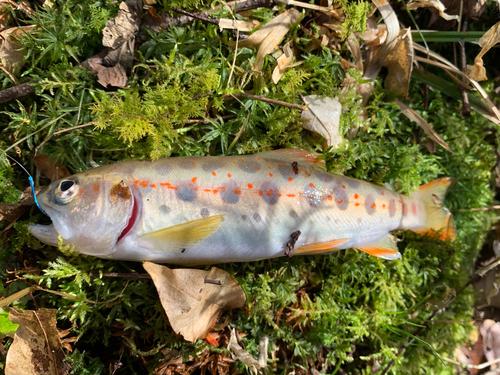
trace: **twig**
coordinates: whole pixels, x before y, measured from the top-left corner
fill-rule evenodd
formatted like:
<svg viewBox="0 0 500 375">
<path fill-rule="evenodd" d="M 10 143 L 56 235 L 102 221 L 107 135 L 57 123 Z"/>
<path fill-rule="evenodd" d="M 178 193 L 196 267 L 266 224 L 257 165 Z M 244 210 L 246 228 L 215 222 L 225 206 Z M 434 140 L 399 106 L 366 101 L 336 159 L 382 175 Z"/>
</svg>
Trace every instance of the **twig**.
<svg viewBox="0 0 500 375">
<path fill-rule="evenodd" d="M 469 101 L 468 94 L 464 87 L 460 86 L 461 95 L 463 104 L 462 115 L 465 118 L 469 118 L 471 115 L 471 107 Z M 465 42 L 459 42 L 458 45 L 460 57 L 460 69 L 465 73 L 467 72 L 466 61 L 465 46 Z M 462 31 L 466 32 L 468 22 L 467 15 L 463 19 L 463 24 Z M 464 85 L 466 82 L 466 77 L 461 78 Z M 462 3 L 461 6 L 462 8 Z"/>
<path fill-rule="evenodd" d="M 63 129 L 53 133 L 46 138 L 40 145 L 35 148 L 35 151 L 34 156 L 38 155 L 37 154 L 38 149 L 42 147 L 49 139 L 55 135 L 56 135 L 69 131 L 94 125 L 96 124 L 95 122 L 92 122 L 84 124 L 69 128 Z"/>
<path fill-rule="evenodd" d="M 11 87 L 4 90 L 0 91 L 0 103 L 4 103 L 22 97 L 35 93 L 35 87 L 33 84 L 37 82 L 28 82 L 22 84 Z"/>
<path fill-rule="evenodd" d="M 199 13 L 198 14 L 192 13 L 176 7 L 172 7 L 171 9 L 176 12 L 187 16 L 196 19 L 200 20 L 204 22 L 210 23 L 218 26 L 220 22 L 216 19 L 212 19 L 205 16 Z"/>
<path fill-rule="evenodd" d="M 307 106 L 296 104 L 286 102 L 257 95 L 246 93 L 236 93 L 229 96 L 236 97 L 242 97 L 246 98 L 260 101 L 285 107 L 298 110 L 303 111 L 307 109 Z"/>
<path fill-rule="evenodd" d="M 412 338 L 399 349 L 396 355 L 396 358 L 399 357 L 404 350 L 415 341 L 415 339 L 428 325 L 435 316 L 441 311 L 447 308 L 466 288 L 480 279 L 484 276 L 491 270 L 497 267 L 500 263 L 500 257 L 498 257 L 492 263 L 485 267 L 481 268 L 476 271 L 474 276 L 470 278 L 466 284 L 459 289 L 456 293 L 440 306 L 436 308 L 427 320 L 412 334 Z M 382 375 L 386 374 L 395 362 L 395 359 L 392 359 L 384 369 L 381 374 Z"/>
<path fill-rule="evenodd" d="M 150 279 L 152 278 L 149 274 L 137 273 L 103 273 L 102 276 L 104 277 L 125 278 Z M 93 277 L 100 277 L 101 275 L 100 273 L 96 272 L 92 272 L 89 274 Z"/>
<path fill-rule="evenodd" d="M 458 212 L 469 212 L 484 211 L 500 209 L 500 205 L 496 205 L 487 207 L 471 208 L 464 208 L 456 210 Z"/>
<path fill-rule="evenodd" d="M 491 361 L 485 362 L 478 365 L 469 364 L 465 364 L 448 358 L 442 356 L 441 358 L 446 361 L 452 363 L 456 365 L 463 366 L 467 368 L 474 369 L 483 369 L 490 366 L 490 365 L 495 364 L 500 362 L 500 358 L 497 358 Z"/>
</svg>

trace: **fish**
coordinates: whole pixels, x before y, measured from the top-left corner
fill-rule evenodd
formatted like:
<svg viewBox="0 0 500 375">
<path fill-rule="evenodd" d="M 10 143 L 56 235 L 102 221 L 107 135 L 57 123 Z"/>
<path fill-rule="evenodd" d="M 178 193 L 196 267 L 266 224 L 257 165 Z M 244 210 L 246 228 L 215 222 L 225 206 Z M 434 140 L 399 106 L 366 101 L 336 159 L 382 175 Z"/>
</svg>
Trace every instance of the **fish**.
<svg viewBox="0 0 500 375">
<path fill-rule="evenodd" d="M 438 230 L 440 239 L 452 239 L 457 235 L 452 215 L 443 205 L 445 195 L 453 180 L 446 176 L 422 186 L 408 196 L 368 182 L 327 172 L 323 161 L 315 153 L 292 149 L 281 149 L 252 155 L 171 157 L 152 161 L 127 161 L 101 166 L 54 182 L 38 195 L 39 204 L 52 220 L 50 225 L 31 224 L 28 229 L 34 237 L 47 244 L 57 246 L 59 237 L 79 253 L 107 259 L 182 264 L 205 264 L 227 262 L 246 262 L 285 256 L 328 254 L 343 249 L 356 248 L 374 256 L 390 260 L 401 257 L 392 230 L 407 229 L 420 233 Z"/>
</svg>

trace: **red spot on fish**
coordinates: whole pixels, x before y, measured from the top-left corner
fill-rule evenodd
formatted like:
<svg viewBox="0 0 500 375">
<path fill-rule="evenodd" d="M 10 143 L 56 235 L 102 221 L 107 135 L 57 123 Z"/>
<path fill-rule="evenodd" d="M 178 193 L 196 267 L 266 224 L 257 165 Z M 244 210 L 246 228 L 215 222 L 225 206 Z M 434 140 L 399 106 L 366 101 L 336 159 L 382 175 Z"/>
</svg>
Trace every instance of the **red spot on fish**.
<svg viewBox="0 0 500 375">
<path fill-rule="evenodd" d="M 156 184 L 151 184 L 150 187 L 152 188 L 156 188 Z"/>
<path fill-rule="evenodd" d="M 327 179 L 323 180 L 328 183 L 330 181 Z"/>
<path fill-rule="evenodd" d="M 327 199 L 328 197 L 328 200 L 332 201 L 333 199 L 334 198 L 330 195 L 328 195 Z"/>
<path fill-rule="evenodd" d="M 371 206 L 372 210 L 373 209 L 377 206 L 376 205 L 374 202 Z"/>
<path fill-rule="evenodd" d="M 161 186 L 167 186 L 171 184 L 168 183 L 160 183 Z"/>
<path fill-rule="evenodd" d="M 217 189 L 213 189 L 213 193 L 216 194 L 218 194 L 219 190 Z"/>
<path fill-rule="evenodd" d="M 271 173 L 268 174 L 270 175 L 268 176 L 273 177 L 273 174 Z"/>
<path fill-rule="evenodd" d="M 346 189 L 345 185 L 342 185 L 342 188 L 345 189 Z"/>
<path fill-rule="evenodd" d="M 391 200 L 394 202 L 395 202 L 395 199 Z"/>
<path fill-rule="evenodd" d="M 212 175 L 215 176 L 216 176 L 216 172 L 212 172 Z"/>
<path fill-rule="evenodd" d="M 99 189 L 99 188 L 98 184 L 94 184 L 93 189 L 95 190 L 93 191 L 98 191 Z"/>
<path fill-rule="evenodd" d="M 267 192 L 267 196 L 272 196 L 274 192 L 274 191 L 275 190 L 271 189 Z"/>
<path fill-rule="evenodd" d="M 294 194 L 287 194 L 287 197 L 296 197 L 296 195 Z"/>
<path fill-rule="evenodd" d="M 354 194 L 354 198 L 357 199 L 359 198 L 359 195 L 358 194 Z"/>
<path fill-rule="evenodd" d="M 361 204 L 357 202 L 356 204 L 355 202 L 355 206 L 359 206 Z"/>
<path fill-rule="evenodd" d="M 178 190 L 178 187 L 171 186 L 168 187 L 169 189 Z"/>
<path fill-rule="evenodd" d="M 338 199 L 337 202 L 339 204 L 340 204 L 344 201 L 342 199 Z"/>
<path fill-rule="evenodd" d="M 194 162 L 191 163 L 194 165 L 196 165 L 196 163 Z"/>
<path fill-rule="evenodd" d="M 116 198 L 113 197 L 113 202 L 116 202 Z"/>
<path fill-rule="evenodd" d="M 282 165 L 278 164 L 278 167 L 282 167 Z"/>
<path fill-rule="evenodd" d="M 270 169 L 272 169 L 272 167 L 270 166 L 267 167 Z"/>
<path fill-rule="evenodd" d="M 140 184 L 139 183 L 139 180 L 135 180 L 134 183 L 136 185 Z"/>
<path fill-rule="evenodd" d="M 211 192 L 211 189 L 204 189 L 203 191 L 207 192 Z"/>
<path fill-rule="evenodd" d="M 283 194 L 278 194 L 279 197 L 283 196 L 281 195 Z"/>
<path fill-rule="evenodd" d="M 291 178 L 290 176 L 288 179 L 289 182 L 292 182 L 293 180 L 292 176 Z"/>
<path fill-rule="evenodd" d="M 249 183 L 248 185 L 247 185 L 249 189 L 252 189 L 253 187 L 253 185 Z"/>
<path fill-rule="evenodd" d="M 232 176 L 229 172 L 228 174 L 228 178 L 231 178 Z"/>
<path fill-rule="evenodd" d="M 83 193 L 83 190 L 80 190 L 78 194 L 79 198 Z"/>
<path fill-rule="evenodd" d="M 259 160 L 261 160 L 260 156 L 258 159 Z"/>
<path fill-rule="evenodd" d="M 232 162 L 235 164 L 237 164 L 237 162 L 235 161 Z"/>
<path fill-rule="evenodd" d="M 239 161 L 243 161 L 243 159 L 239 159 Z"/>
<path fill-rule="evenodd" d="M 194 177 L 194 179 L 193 177 L 191 181 L 194 183 L 196 183 L 197 179 L 197 177 Z"/>
<path fill-rule="evenodd" d="M 260 189 L 258 193 L 260 197 L 261 196 L 263 195 L 263 191 L 261 190 Z"/>
<path fill-rule="evenodd" d="M 197 191 L 198 189 L 198 187 L 193 188 L 194 191 Z"/>
<path fill-rule="evenodd" d="M 386 206 L 387 205 L 383 204 L 383 209 L 387 208 L 386 207 Z"/>
<path fill-rule="evenodd" d="M 142 181 L 140 184 L 141 186 L 145 188 L 149 185 L 149 181 Z"/>
<path fill-rule="evenodd" d="M 380 191 L 381 195 L 385 195 L 383 191 Z"/>
<path fill-rule="evenodd" d="M 256 166 L 255 169 L 258 170 L 260 168 Z"/>
<path fill-rule="evenodd" d="M 235 191 L 234 189 L 234 194 L 239 194 L 237 195 L 241 194 L 241 190 L 237 189 Z"/>
<path fill-rule="evenodd" d="M 402 203 L 400 199 L 399 202 L 400 203 Z"/>
<path fill-rule="evenodd" d="M 312 188 L 313 188 L 316 186 L 312 183 L 311 183 L 308 185 Z"/>
</svg>

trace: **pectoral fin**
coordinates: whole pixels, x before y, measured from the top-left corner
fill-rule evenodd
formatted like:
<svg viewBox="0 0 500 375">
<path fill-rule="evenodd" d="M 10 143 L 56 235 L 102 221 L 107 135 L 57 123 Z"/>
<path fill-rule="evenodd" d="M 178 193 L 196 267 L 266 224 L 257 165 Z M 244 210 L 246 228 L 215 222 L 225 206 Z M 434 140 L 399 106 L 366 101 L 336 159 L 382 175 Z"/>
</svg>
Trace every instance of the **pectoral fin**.
<svg viewBox="0 0 500 375">
<path fill-rule="evenodd" d="M 217 215 L 180 224 L 143 235 L 138 238 L 138 242 L 148 246 L 156 253 L 163 253 L 171 251 L 181 251 L 197 244 L 217 231 L 222 224 L 224 215 Z"/>
<path fill-rule="evenodd" d="M 385 259 L 390 260 L 400 259 L 401 255 L 398 250 L 396 243 L 396 238 L 390 234 L 389 234 L 373 242 L 368 245 L 361 247 L 357 247 L 361 250 L 371 255 Z"/>
<path fill-rule="evenodd" d="M 317 255 L 335 251 L 342 245 L 348 242 L 350 239 L 345 238 L 343 239 L 339 239 L 332 241 L 328 242 L 305 245 L 299 248 L 294 249 L 293 254 L 296 255 Z"/>
</svg>

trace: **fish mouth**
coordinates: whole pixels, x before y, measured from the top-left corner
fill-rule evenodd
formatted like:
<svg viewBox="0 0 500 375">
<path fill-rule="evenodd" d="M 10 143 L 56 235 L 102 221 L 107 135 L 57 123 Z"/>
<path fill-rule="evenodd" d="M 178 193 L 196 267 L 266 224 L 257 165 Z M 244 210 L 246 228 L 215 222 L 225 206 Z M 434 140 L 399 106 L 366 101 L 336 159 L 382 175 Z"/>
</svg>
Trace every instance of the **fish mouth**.
<svg viewBox="0 0 500 375">
<path fill-rule="evenodd" d="M 53 224 L 48 225 L 34 224 L 30 224 L 28 228 L 29 232 L 36 238 L 42 242 L 48 244 L 52 246 L 58 246 L 59 239 L 59 234 L 55 228 Z"/>
</svg>

